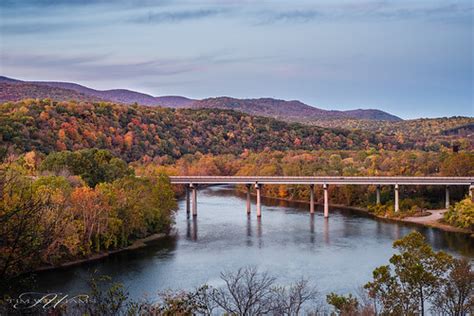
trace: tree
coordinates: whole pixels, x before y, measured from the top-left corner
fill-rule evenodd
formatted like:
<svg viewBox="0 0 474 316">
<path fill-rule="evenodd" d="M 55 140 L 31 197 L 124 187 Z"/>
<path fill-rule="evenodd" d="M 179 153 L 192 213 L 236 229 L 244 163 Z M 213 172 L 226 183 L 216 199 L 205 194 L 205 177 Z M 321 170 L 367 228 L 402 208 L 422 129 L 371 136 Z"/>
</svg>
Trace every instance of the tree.
<svg viewBox="0 0 474 316">
<path fill-rule="evenodd" d="M 221 273 L 221 277 L 225 283 L 225 287 L 216 290 L 213 295 L 214 302 L 226 312 L 230 314 L 245 316 L 250 315 L 261 315 L 271 313 L 273 302 L 272 288 L 275 282 L 275 278 L 264 272 L 260 274 L 255 267 L 239 268 L 236 273 L 228 272 Z"/>
<path fill-rule="evenodd" d="M 382 266 L 374 270 L 373 277 L 373 281 L 366 284 L 365 288 L 369 291 L 369 295 L 376 301 L 375 305 L 380 307 L 382 313 L 398 313 L 406 315 L 413 314 L 424 314 L 426 301 L 432 300 L 435 295 L 441 288 L 444 275 L 448 272 L 451 257 L 442 251 L 438 252 L 434 252 L 430 246 L 426 243 L 423 236 L 418 232 L 412 232 L 403 238 L 394 242 L 393 246 L 400 252 L 393 255 L 390 259 L 391 266 Z"/>
<path fill-rule="evenodd" d="M 303 309 L 307 304 L 313 313 L 320 309 L 318 298 L 318 293 L 316 289 L 308 285 L 308 280 L 302 279 L 288 287 L 278 286 L 273 289 L 273 294 L 275 298 L 273 300 L 273 306 L 272 310 L 275 315 L 300 315 Z"/>
<path fill-rule="evenodd" d="M 474 165 L 474 154 L 471 152 L 463 152 L 452 155 L 448 156 L 442 163 L 441 167 L 441 171 L 442 175 L 451 176 L 474 176 L 474 170 L 472 166 Z"/>
<path fill-rule="evenodd" d="M 357 299 L 350 294 L 348 296 L 338 295 L 335 293 L 330 293 L 327 297 L 327 302 L 335 308 L 338 315 L 345 316 L 352 316 L 359 315 L 359 303 Z"/>
<path fill-rule="evenodd" d="M 278 286 L 275 284 L 276 278 L 270 275 L 266 272 L 260 272 L 254 267 L 239 268 L 236 272 L 225 272 L 221 273 L 221 277 L 225 283 L 224 287 L 214 289 L 211 293 L 211 301 L 228 314 L 244 316 L 272 314 L 275 315 L 299 315 L 305 307 L 315 314 L 319 312 L 320 307 L 317 300 L 318 296 L 315 288 L 309 286 L 308 281 L 301 280 L 287 287 Z"/>
<path fill-rule="evenodd" d="M 438 313 L 443 315 L 456 316 L 472 315 L 474 312 L 474 273 L 471 268 L 471 264 L 467 259 L 463 258 L 464 259 L 454 259 L 450 266 L 450 273 L 443 283 L 441 288 L 436 294 L 433 305 L 433 310 Z"/>
<path fill-rule="evenodd" d="M 458 227 L 470 229 L 474 229 L 474 203 L 470 197 L 468 197 L 458 202 L 453 206 L 451 206 L 449 210 L 444 215 L 444 219 L 449 223 L 453 225 Z"/>
<path fill-rule="evenodd" d="M 36 195 L 32 188 L 31 180 L 24 177 L 16 170 L 8 166 L 6 167 L 0 167 L 0 286 L 5 285 L 10 278 L 22 272 L 29 270 L 39 262 L 44 251 L 50 244 L 55 235 L 58 223 L 55 218 L 49 218 L 48 213 L 54 206 L 48 191 L 43 195 Z"/>
<path fill-rule="evenodd" d="M 87 149 L 74 152 L 66 151 L 52 153 L 46 157 L 39 168 L 43 171 L 50 171 L 55 173 L 59 173 L 65 170 L 75 175 L 79 175 L 89 186 L 94 187 L 96 184 L 104 182 L 111 182 L 117 179 L 134 174 L 133 169 L 129 168 L 123 160 L 114 157 L 110 151 L 95 149 Z"/>
</svg>

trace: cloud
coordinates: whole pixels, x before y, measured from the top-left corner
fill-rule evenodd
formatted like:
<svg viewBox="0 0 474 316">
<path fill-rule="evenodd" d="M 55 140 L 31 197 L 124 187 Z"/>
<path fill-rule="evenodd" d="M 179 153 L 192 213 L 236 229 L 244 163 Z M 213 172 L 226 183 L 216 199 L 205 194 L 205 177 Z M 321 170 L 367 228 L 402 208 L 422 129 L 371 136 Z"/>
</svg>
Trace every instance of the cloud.
<svg viewBox="0 0 474 316">
<path fill-rule="evenodd" d="M 324 15 L 320 12 L 315 10 L 309 9 L 311 10 L 301 10 L 283 11 L 277 12 L 273 11 L 269 11 L 263 12 L 259 14 L 261 19 L 259 23 L 260 25 L 277 23 L 278 22 L 299 23 L 303 23 L 308 22 Z"/>
<path fill-rule="evenodd" d="M 233 56 L 221 52 L 202 55 L 186 58 L 160 58 L 144 60 L 119 60 L 110 54 L 81 55 L 65 57 L 60 55 L 52 54 L 48 55 L 32 54 L 14 54 L 6 53 L 0 56 L 2 60 L 2 67 L 4 71 L 15 70 L 22 70 L 29 73 L 42 73 L 44 72 L 61 77 L 67 76 L 75 80 L 114 80 L 118 78 L 131 78 L 142 80 L 145 78 L 164 77 L 188 73 L 205 71 L 213 67 L 219 67 L 223 64 L 233 64 L 255 60 L 263 57 L 254 58 Z"/>
<path fill-rule="evenodd" d="M 370 2 L 357 4 L 343 5 L 334 11 L 335 16 L 341 17 L 372 18 L 397 19 L 424 18 L 431 17 L 461 15 L 472 13 L 473 7 L 469 2 L 465 4 L 457 3 L 443 3 L 439 4 L 435 2 L 421 5 L 419 4 L 405 3 L 403 2 L 393 3 L 385 1 L 378 1 L 374 2 Z"/>
<path fill-rule="evenodd" d="M 279 23 L 304 23 L 316 20 L 322 20 L 371 19 L 395 20 L 418 19 L 457 18 L 468 17 L 472 18 L 472 14 L 474 10 L 474 6 L 468 3 L 464 4 L 460 3 L 440 3 L 433 2 L 429 4 L 416 4 L 401 1 L 396 3 L 385 1 L 371 1 L 367 2 L 347 2 L 343 4 L 326 5 L 320 4 L 304 5 L 295 10 L 282 10 L 278 11 L 267 8 L 263 8 L 258 12 L 253 12 L 255 17 L 260 21 L 255 25 L 263 25 Z"/>
<path fill-rule="evenodd" d="M 46 22 L 42 22 L 32 23 L 27 22 L 23 23 L 7 23 L 1 24 L 1 31 L 4 35 L 8 34 L 15 35 L 35 33 L 48 33 L 58 31 L 63 31 L 71 29 L 80 25 L 74 23 L 60 22 L 52 22 L 54 23 Z M 85 24 L 81 26 L 87 26 Z"/>
<path fill-rule="evenodd" d="M 158 24 L 163 23 L 177 23 L 189 20 L 197 20 L 216 16 L 221 14 L 225 11 L 222 9 L 200 9 L 198 10 L 175 11 L 163 12 L 157 12 L 149 11 L 148 14 L 137 17 L 130 20 L 131 22 L 140 23 Z"/>
<path fill-rule="evenodd" d="M 200 67 L 198 62 L 192 62 L 174 59 L 159 59 L 139 61 L 113 61 L 110 55 L 98 55 L 64 57 L 56 55 L 16 54 L 5 54 L 1 56 L 3 68 L 22 68 L 27 69 L 32 73 L 46 70 L 50 73 L 68 73 L 77 78 L 98 79 L 111 79 L 116 76 L 127 77 L 159 76 L 172 75 L 196 70 Z"/>
<path fill-rule="evenodd" d="M 147 6 L 158 6 L 169 2 L 170 4 L 171 0 L 20 0 L 2 0 L 0 3 L 0 7 L 7 8 L 15 8 L 34 7 L 38 8 L 45 7 L 49 8 L 59 6 L 78 6 L 104 5 L 110 4 L 114 5 L 119 4 L 124 5 Z"/>
</svg>

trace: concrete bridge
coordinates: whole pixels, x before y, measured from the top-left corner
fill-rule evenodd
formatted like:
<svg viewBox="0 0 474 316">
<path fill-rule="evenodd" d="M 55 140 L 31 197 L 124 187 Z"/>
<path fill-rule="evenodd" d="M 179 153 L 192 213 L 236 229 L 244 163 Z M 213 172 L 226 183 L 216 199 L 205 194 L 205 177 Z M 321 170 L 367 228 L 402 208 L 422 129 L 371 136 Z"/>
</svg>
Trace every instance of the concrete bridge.
<svg viewBox="0 0 474 316">
<path fill-rule="evenodd" d="M 197 186 L 202 185 L 229 184 L 235 184 L 246 185 L 247 189 L 247 212 L 249 215 L 251 210 L 250 191 L 252 185 L 256 191 L 256 205 L 257 217 L 261 217 L 261 189 L 263 185 L 288 184 L 308 185 L 310 188 L 310 213 L 314 213 L 314 185 L 322 185 L 324 194 L 324 215 L 327 219 L 329 215 L 329 208 L 328 185 L 372 185 L 376 186 L 376 203 L 380 205 L 380 189 L 382 185 L 394 187 L 395 212 L 399 212 L 399 185 L 414 185 L 445 186 L 445 205 L 448 209 L 450 204 L 449 195 L 449 186 L 465 186 L 469 187 L 469 193 L 472 199 L 474 192 L 474 177 L 401 177 L 397 176 L 389 177 L 331 177 L 325 176 L 321 177 L 317 176 L 306 177 L 272 176 L 171 176 L 170 180 L 172 184 L 181 184 L 186 186 L 186 208 L 188 215 L 190 212 L 192 198 L 192 212 L 193 216 L 197 216 Z"/>
</svg>

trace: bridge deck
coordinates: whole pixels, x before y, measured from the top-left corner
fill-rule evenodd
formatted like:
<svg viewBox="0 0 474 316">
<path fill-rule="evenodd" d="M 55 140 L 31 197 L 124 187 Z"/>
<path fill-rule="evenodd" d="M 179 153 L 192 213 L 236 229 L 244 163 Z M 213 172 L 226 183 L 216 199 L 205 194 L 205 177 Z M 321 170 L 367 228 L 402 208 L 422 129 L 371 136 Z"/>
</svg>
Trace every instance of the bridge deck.
<svg viewBox="0 0 474 316">
<path fill-rule="evenodd" d="M 389 177 L 385 176 L 381 177 L 342 177 L 318 176 L 304 177 L 272 176 L 171 176 L 170 180 L 172 184 L 253 184 L 257 183 L 262 184 L 320 184 L 351 185 L 396 185 L 394 184 L 404 185 L 470 185 L 474 183 L 474 177 L 397 177 L 399 176 Z"/>
</svg>

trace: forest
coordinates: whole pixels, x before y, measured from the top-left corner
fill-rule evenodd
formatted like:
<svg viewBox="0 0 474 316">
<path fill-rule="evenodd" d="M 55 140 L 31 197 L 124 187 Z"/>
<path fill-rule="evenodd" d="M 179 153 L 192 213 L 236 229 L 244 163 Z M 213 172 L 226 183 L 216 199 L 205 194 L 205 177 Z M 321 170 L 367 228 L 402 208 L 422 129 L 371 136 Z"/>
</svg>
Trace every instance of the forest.
<svg viewBox="0 0 474 316">
<path fill-rule="evenodd" d="M 156 175 L 151 178 L 134 176 L 134 171 L 122 160 L 113 157 L 110 152 L 96 149 L 88 149 L 72 153 L 68 152 L 52 153 L 42 161 L 33 151 L 14 161 L 3 162 L 0 167 L 0 288 L 7 285 L 9 280 L 19 275 L 39 268 L 58 265 L 63 263 L 91 257 L 96 254 L 129 246 L 133 241 L 158 233 L 167 234 L 172 227 L 176 205 L 175 197 L 166 175 Z"/>
<path fill-rule="evenodd" d="M 317 150 L 321 149 L 334 150 L 367 150 L 371 148 L 379 150 L 407 150 L 414 149 L 436 151 L 442 151 L 452 148 L 454 140 L 460 150 L 472 149 L 472 144 L 463 137 L 452 136 L 448 140 L 442 135 L 420 138 L 417 142 L 405 141 L 401 135 L 363 130 L 351 130 L 340 128 L 326 128 L 279 121 L 274 119 L 248 115 L 230 110 L 202 109 L 170 109 L 135 105 L 129 106 L 107 103 L 71 102 L 56 102 L 49 100 L 39 100 L 29 99 L 14 103 L 5 103 L 0 106 L 0 156 L 23 153 L 34 150 L 46 154 L 55 151 L 69 150 L 73 151 L 88 148 L 106 149 L 127 162 L 142 160 L 147 161 L 157 157 L 168 156 L 175 160 L 186 154 L 202 153 L 238 155 L 246 151 L 256 151 Z M 443 125 L 445 128 L 457 126 L 455 119 L 452 123 Z"/>
<path fill-rule="evenodd" d="M 332 120 L 316 120 L 307 123 L 328 128 L 344 128 L 354 130 L 364 130 L 379 134 L 395 136 L 397 140 L 406 146 L 418 149 L 435 151 L 439 150 L 441 144 L 445 144 L 454 143 L 465 149 L 474 148 L 474 118 L 470 117 L 443 117 L 445 118 L 418 119 L 399 121 L 365 120 L 350 119 Z"/>
</svg>

